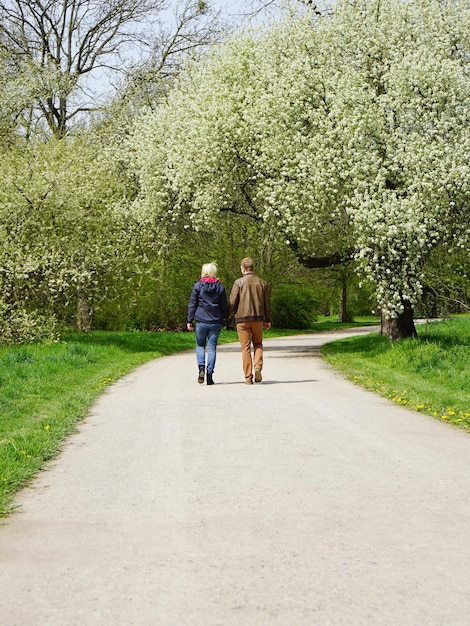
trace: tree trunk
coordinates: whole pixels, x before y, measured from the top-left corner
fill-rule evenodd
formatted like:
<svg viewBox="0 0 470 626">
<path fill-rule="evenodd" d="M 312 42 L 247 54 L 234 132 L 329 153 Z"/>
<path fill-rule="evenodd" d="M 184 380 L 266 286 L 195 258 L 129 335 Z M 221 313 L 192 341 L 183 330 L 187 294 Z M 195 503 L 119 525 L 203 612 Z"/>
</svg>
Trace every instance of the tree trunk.
<svg viewBox="0 0 470 626">
<path fill-rule="evenodd" d="M 342 285 L 340 305 L 338 314 L 338 318 L 339 322 L 352 322 L 352 316 L 348 313 L 347 308 L 347 280 L 344 276 L 342 280 Z"/>
<path fill-rule="evenodd" d="M 76 321 L 77 329 L 88 333 L 91 329 L 92 312 L 90 308 L 88 299 L 85 291 L 81 288 L 77 288 L 77 316 Z"/>
<path fill-rule="evenodd" d="M 404 301 L 404 311 L 398 317 L 386 319 L 382 314 L 381 325 L 381 334 L 386 334 L 391 342 L 410 337 L 417 337 L 417 334 L 413 318 L 413 309 L 411 305 L 408 301 Z"/>
</svg>

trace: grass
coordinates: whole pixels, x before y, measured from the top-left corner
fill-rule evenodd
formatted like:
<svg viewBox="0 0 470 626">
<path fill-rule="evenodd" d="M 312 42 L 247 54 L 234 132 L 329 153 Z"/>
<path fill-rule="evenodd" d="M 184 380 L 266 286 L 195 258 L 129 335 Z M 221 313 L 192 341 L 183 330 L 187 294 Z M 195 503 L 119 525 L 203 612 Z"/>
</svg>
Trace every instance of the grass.
<svg viewBox="0 0 470 626">
<path fill-rule="evenodd" d="M 336 316 L 319 316 L 317 320 L 310 329 L 315 332 L 334 331 L 343 328 L 353 328 L 358 327 L 371 326 L 380 324 L 380 320 L 378 318 L 371 316 L 356 317 L 354 321 L 346 323 L 339 322 Z"/>
<path fill-rule="evenodd" d="M 470 316 L 460 316 L 444 321 L 417 325 L 418 339 L 409 339 L 391 344 L 386 337 L 371 335 L 337 341 L 324 346 L 322 352 L 327 362 L 347 376 L 352 381 L 401 405 L 438 418 L 470 432 Z"/>
</svg>

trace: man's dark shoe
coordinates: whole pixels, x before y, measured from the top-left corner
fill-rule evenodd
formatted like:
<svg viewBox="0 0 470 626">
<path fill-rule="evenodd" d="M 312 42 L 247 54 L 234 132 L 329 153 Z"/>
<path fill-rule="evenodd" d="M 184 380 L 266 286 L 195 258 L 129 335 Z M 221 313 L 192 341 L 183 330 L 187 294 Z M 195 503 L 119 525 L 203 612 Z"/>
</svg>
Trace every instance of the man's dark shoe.
<svg viewBox="0 0 470 626">
<path fill-rule="evenodd" d="M 199 366 L 198 383 L 201 384 L 204 382 L 204 378 L 205 370 L 204 366 Z"/>
<path fill-rule="evenodd" d="M 255 383 L 260 383 L 262 380 L 262 375 L 260 370 L 256 370 L 255 373 L 255 378 L 254 376 Z"/>
<path fill-rule="evenodd" d="M 213 380 L 213 374 L 207 373 L 207 385 L 213 385 L 215 384 Z"/>
</svg>

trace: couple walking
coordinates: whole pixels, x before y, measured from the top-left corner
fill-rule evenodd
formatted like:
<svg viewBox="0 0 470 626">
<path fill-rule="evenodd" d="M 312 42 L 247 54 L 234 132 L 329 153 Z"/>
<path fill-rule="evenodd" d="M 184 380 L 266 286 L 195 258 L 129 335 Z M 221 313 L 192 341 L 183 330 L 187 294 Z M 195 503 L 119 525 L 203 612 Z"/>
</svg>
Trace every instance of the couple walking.
<svg viewBox="0 0 470 626">
<path fill-rule="evenodd" d="M 246 384 L 258 383 L 262 381 L 263 354 L 263 330 L 267 330 L 271 327 L 269 290 L 266 282 L 255 274 L 252 258 L 244 258 L 241 262 L 242 277 L 234 282 L 230 295 L 230 306 L 228 306 L 225 289 L 216 276 L 217 268 L 213 263 L 202 265 L 201 279 L 193 286 L 188 308 L 187 329 L 193 331 L 193 322 L 196 321 L 196 356 L 199 369 L 198 382 L 203 384 L 205 373 L 205 352 L 207 344 L 207 385 L 214 384 L 213 376 L 218 338 L 225 320 L 233 313 L 241 347 L 243 370 Z M 253 359 L 251 351 L 252 344 L 254 350 Z"/>
</svg>

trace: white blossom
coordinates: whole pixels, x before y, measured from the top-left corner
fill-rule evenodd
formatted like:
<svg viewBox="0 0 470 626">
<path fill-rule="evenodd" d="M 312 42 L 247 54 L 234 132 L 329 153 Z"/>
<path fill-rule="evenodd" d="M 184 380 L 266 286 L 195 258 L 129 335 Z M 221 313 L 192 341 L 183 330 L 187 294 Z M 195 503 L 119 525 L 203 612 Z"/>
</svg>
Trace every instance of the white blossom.
<svg viewBox="0 0 470 626">
<path fill-rule="evenodd" d="M 308 12 L 290 13 L 281 23 L 273 23 L 267 30 L 247 32 L 225 42 L 203 63 L 189 69 L 165 106 L 139 120 L 131 146 L 141 185 L 139 206 L 175 217 L 189 215 L 194 229 L 216 223 L 222 208 L 231 207 L 261 220 L 306 256 L 326 256 L 332 253 L 354 251 L 360 271 L 375 284 L 378 303 L 388 317 L 401 314 L 406 300 L 414 304 L 421 294 L 423 265 L 434 247 L 441 244 L 468 245 L 470 170 L 470 110 L 469 106 L 470 4 L 465 0 L 442 4 L 436 0 L 359 0 L 353 3 L 338 0 L 333 6 L 332 17 L 318 20 L 313 27 Z"/>
</svg>

